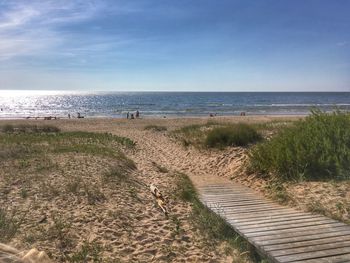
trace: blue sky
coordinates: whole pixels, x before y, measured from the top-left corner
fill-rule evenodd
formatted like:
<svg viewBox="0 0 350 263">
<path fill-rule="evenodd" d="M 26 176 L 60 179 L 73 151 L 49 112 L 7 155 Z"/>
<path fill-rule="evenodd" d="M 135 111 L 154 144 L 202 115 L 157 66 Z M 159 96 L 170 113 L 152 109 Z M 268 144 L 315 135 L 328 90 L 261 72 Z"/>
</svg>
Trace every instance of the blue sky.
<svg viewBox="0 0 350 263">
<path fill-rule="evenodd" d="M 22 1 L 10 0 L 0 0 L 0 89 L 90 90 L 141 91 L 350 91 L 350 0 L 218 0 L 141 0 L 137 1 L 101 0 Z"/>
</svg>

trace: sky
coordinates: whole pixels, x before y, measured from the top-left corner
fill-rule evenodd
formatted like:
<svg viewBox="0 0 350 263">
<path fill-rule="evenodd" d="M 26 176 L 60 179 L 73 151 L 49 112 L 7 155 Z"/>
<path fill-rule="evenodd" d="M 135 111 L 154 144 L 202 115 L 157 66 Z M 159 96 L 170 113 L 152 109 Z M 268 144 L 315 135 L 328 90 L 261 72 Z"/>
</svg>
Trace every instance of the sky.
<svg viewBox="0 0 350 263">
<path fill-rule="evenodd" d="M 40 90 L 133 91 L 350 91 L 350 0 L 160 0 L 32 0 L 0 0 L 0 89 L 5 90 L 31 89 Z"/>
</svg>

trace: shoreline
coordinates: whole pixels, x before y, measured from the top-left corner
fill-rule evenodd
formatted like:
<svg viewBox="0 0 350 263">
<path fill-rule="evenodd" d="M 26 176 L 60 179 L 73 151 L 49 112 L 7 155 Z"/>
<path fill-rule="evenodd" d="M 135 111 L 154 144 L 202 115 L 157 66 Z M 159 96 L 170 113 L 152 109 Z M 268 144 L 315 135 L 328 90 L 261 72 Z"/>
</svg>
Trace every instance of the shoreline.
<svg viewBox="0 0 350 263">
<path fill-rule="evenodd" d="M 213 117 L 205 115 L 186 115 L 184 116 L 180 115 L 168 116 L 161 117 L 163 116 L 143 116 L 139 118 L 135 118 L 134 120 L 160 120 L 173 119 L 177 120 L 182 119 L 207 119 L 212 120 L 226 118 L 261 118 L 282 118 L 287 117 L 285 118 L 292 117 L 290 118 L 299 117 L 305 117 L 309 115 L 309 114 L 255 114 L 242 116 L 238 115 L 227 115 L 213 116 Z M 103 119 L 112 120 L 129 120 L 124 117 L 97 116 L 85 116 L 82 118 L 73 117 L 75 118 L 62 117 L 56 116 L 56 118 L 51 116 L 53 118 L 49 121 L 66 120 L 105 120 Z M 45 116 L 41 117 L 0 117 L 0 121 L 4 121 L 19 120 L 23 121 L 27 120 L 32 121 L 36 121 L 44 120 Z M 130 121 L 133 119 L 129 119 Z"/>
</svg>

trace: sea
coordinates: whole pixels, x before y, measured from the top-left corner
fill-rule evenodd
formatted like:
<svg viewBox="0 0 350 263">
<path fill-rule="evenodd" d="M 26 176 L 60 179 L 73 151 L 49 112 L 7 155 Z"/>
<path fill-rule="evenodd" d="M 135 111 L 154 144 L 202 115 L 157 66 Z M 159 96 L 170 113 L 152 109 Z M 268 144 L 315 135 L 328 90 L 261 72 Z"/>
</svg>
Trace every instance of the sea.
<svg viewBox="0 0 350 263">
<path fill-rule="evenodd" d="M 306 115 L 314 108 L 318 108 L 324 111 L 331 111 L 335 109 L 350 111 L 350 92 L 95 92 L 63 91 L 18 91 L 0 90 L 0 118 L 8 119 L 44 117 L 49 116 L 63 118 L 67 118 L 68 114 L 72 117 L 76 117 L 78 113 L 86 118 L 99 117 L 125 118 L 127 112 L 133 113 L 138 110 L 141 117 L 188 117 L 216 115 L 224 116 L 240 115 L 241 111 L 248 115 Z"/>
</svg>

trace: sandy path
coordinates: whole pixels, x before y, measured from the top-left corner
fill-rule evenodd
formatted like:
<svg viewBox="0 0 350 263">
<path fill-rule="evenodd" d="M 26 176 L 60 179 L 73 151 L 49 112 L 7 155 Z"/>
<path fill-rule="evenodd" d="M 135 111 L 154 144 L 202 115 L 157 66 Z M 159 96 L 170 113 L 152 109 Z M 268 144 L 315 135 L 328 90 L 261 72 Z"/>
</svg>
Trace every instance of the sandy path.
<svg viewBox="0 0 350 263">
<path fill-rule="evenodd" d="M 215 152 L 203 152 L 199 153 L 199 150 L 192 148 L 186 148 L 172 141 L 165 133 L 134 129 L 115 132 L 119 135 L 126 136 L 135 141 L 138 149 L 133 157 L 137 162 L 138 164 L 145 165 L 154 162 L 171 170 L 182 172 L 194 178 L 198 176 L 206 176 L 210 175 L 215 176 L 225 176 L 232 175 L 239 167 L 237 159 L 242 155 L 242 150 L 238 148 L 235 148 L 223 153 Z"/>
</svg>

